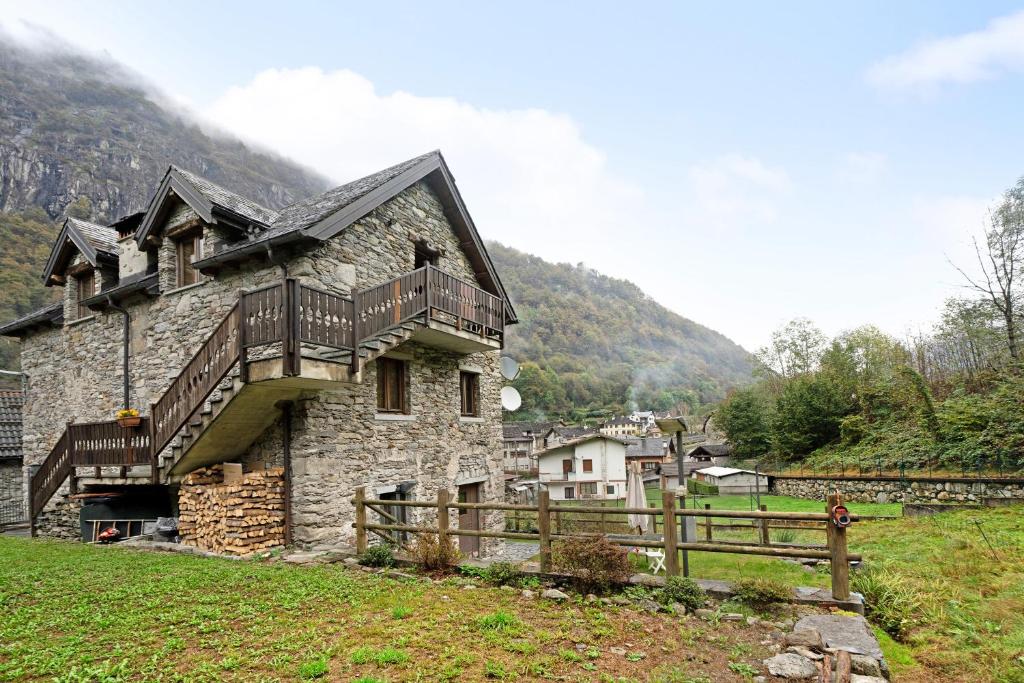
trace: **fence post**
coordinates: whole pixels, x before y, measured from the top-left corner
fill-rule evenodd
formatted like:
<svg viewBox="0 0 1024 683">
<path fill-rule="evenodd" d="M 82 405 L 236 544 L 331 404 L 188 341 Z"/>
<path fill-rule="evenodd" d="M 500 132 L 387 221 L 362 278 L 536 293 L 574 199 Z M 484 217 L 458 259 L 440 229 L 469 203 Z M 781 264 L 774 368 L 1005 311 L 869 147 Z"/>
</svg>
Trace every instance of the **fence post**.
<svg viewBox="0 0 1024 683">
<path fill-rule="evenodd" d="M 246 294 L 243 290 L 239 297 L 238 306 L 238 349 L 240 381 L 246 384 L 249 380 L 248 363 L 248 353 L 247 349 L 248 339 L 248 303 Z"/>
<path fill-rule="evenodd" d="M 668 576 L 679 576 L 680 570 L 678 552 L 675 510 L 675 497 L 673 492 L 662 490 L 663 535 L 666 558 L 666 572 Z"/>
<path fill-rule="evenodd" d="M 437 512 L 438 536 L 439 546 L 443 548 L 447 547 L 449 535 L 449 491 L 445 488 L 439 488 L 437 495 Z"/>
<path fill-rule="evenodd" d="M 771 541 L 770 539 L 769 522 L 768 518 L 760 520 L 761 532 L 761 545 L 770 545 Z M 767 512 L 767 505 L 762 504 L 758 509 L 762 512 Z"/>
<path fill-rule="evenodd" d="M 361 554 L 365 552 L 367 547 L 366 513 L 365 502 L 365 487 L 360 486 L 356 488 L 355 492 L 356 522 L 356 546 L 357 552 Z"/>
<path fill-rule="evenodd" d="M 704 519 L 705 519 L 706 541 L 712 542 L 713 538 L 713 534 L 712 521 L 710 516 L 705 516 Z M 711 510 L 711 504 L 705 504 L 704 507 L 705 510 Z"/>
<path fill-rule="evenodd" d="M 157 450 L 155 410 L 156 403 L 150 402 L 148 426 L 149 448 L 150 452 L 151 470 L 151 481 L 154 485 L 159 484 L 159 459 L 160 455 Z"/>
<path fill-rule="evenodd" d="M 549 508 L 550 498 L 550 492 L 546 489 L 539 491 L 538 502 L 538 519 L 537 517 L 540 547 L 540 565 L 541 571 L 545 573 L 550 572 L 551 568 L 550 512 Z"/>
<path fill-rule="evenodd" d="M 837 527 L 831 520 L 832 507 L 842 504 L 842 498 L 838 491 L 829 495 L 826 504 L 826 511 L 830 518 L 826 523 L 828 530 L 827 534 L 831 556 L 830 566 L 831 572 L 832 595 L 835 600 L 846 600 L 850 598 L 848 552 L 845 528 Z"/>
<path fill-rule="evenodd" d="M 298 283 L 294 278 L 286 278 L 284 282 L 283 295 L 284 318 L 282 347 L 283 359 L 283 375 L 288 376 L 295 376 L 301 374 L 301 343 L 299 337 L 299 325 L 300 321 L 299 312 L 300 305 Z"/>
</svg>

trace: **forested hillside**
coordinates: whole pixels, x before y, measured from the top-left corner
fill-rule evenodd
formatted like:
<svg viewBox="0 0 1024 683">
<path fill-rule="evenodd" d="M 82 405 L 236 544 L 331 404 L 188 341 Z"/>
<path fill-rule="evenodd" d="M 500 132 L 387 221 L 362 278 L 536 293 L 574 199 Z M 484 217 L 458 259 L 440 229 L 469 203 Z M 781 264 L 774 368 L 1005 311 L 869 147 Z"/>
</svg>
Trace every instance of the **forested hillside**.
<svg viewBox="0 0 1024 683">
<path fill-rule="evenodd" d="M 751 356 L 728 338 L 666 309 L 628 281 L 612 278 L 581 266 L 554 264 L 493 242 L 487 245 L 521 319 L 509 332 L 506 352 L 522 364 L 522 372 L 515 384 L 524 398 L 522 414 L 533 416 L 563 416 L 573 418 L 596 416 L 636 407 L 661 410 L 697 406 L 719 400 L 728 389 L 751 382 Z"/>
<path fill-rule="evenodd" d="M 1024 293 L 1020 274 L 1024 261 L 1024 177 L 1007 192 L 992 214 L 984 234 L 978 237 L 977 265 L 960 271 L 970 295 L 948 299 L 938 324 L 928 333 L 900 341 L 870 326 L 850 330 L 829 341 L 809 320 L 796 320 L 774 333 L 771 344 L 758 352 L 758 384 L 732 393 L 715 414 L 718 426 L 724 429 L 739 455 L 819 467 L 887 469 L 938 467 L 952 472 L 1024 469 L 1024 329 L 1020 308 Z"/>
</svg>

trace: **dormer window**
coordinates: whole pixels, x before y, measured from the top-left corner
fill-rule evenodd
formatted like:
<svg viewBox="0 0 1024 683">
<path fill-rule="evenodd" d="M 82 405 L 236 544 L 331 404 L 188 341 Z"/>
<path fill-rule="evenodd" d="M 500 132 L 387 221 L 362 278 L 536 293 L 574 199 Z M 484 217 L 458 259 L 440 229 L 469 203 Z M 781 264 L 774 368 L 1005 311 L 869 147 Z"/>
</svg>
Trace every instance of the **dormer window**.
<svg viewBox="0 0 1024 683">
<path fill-rule="evenodd" d="M 91 315 L 91 311 L 82 302 L 95 295 L 95 274 L 93 270 L 86 270 L 74 276 L 75 284 L 75 300 L 77 313 L 76 318 L 81 319 Z"/>
<path fill-rule="evenodd" d="M 182 287 L 200 282 L 200 272 L 193 267 L 194 262 L 202 258 L 203 252 L 203 238 L 201 229 L 175 237 L 176 251 L 176 287 Z"/>
</svg>

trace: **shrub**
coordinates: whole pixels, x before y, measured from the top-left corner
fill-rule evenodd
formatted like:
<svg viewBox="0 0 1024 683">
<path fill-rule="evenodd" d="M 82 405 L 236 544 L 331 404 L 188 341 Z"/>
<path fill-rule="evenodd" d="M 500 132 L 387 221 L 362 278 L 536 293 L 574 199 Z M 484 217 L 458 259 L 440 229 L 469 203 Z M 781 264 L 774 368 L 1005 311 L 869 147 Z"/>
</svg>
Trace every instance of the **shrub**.
<svg viewBox="0 0 1024 683">
<path fill-rule="evenodd" d="M 601 593 L 606 591 L 612 584 L 625 582 L 633 572 L 626 551 L 602 536 L 580 536 L 555 543 L 553 554 L 554 567 L 572 577 L 578 590 L 585 592 Z"/>
<path fill-rule="evenodd" d="M 483 571 L 483 579 L 488 582 L 498 586 L 509 585 L 518 585 L 520 578 L 520 573 L 514 564 L 506 562 L 497 562 L 492 564 Z"/>
<path fill-rule="evenodd" d="M 694 479 L 691 479 L 687 481 L 687 486 L 691 492 L 700 495 L 704 495 L 717 496 L 719 493 L 719 487 Z"/>
<path fill-rule="evenodd" d="M 688 577 L 673 576 L 668 578 L 664 587 L 658 592 L 657 597 L 659 601 L 665 604 L 679 603 L 691 611 L 695 610 L 704 606 L 707 596 L 704 590 L 693 579 Z"/>
<path fill-rule="evenodd" d="M 852 574 L 851 580 L 852 588 L 864 596 L 866 615 L 880 627 L 898 641 L 905 637 L 921 605 L 920 597 L 916 590 L 902 577 L 892 570 L 883 566 L 864 567 L 866 568 Z"/>
<path fill-rule="evenodd" d="M 359 563 L 365 566 L 372 567 L 391 567 L 395 566 L 395 560 L 392 547 L 388 545 L 377 545 L 368 547 L 358 558 Z"/>
<path fill-rule="evenodd" d="M 409 547 L 409 551 L 415 560 L 427 571 L 448 571 L 457 564 L 461 556 L 457 547 L 450 539 L 445 543 L 440 542 L 438 534 L 420 533 Z"/>
<path fill-rule="evenodd" d="M 734 586 L 736 600 L 755 608 L 762 609 L 774 604 L 790 601 L 793 592 L 789 586 L 779 581 L 763 578 L 750 578 L 737 581 Z"/>
</svg>

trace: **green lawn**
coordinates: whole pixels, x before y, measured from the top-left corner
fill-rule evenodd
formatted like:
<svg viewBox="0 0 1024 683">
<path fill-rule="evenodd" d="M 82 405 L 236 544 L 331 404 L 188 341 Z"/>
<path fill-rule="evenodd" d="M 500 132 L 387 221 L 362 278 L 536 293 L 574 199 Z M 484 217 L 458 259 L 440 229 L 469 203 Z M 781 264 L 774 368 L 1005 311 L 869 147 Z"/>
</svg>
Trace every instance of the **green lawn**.
<svg viewBox="0 0 1024 683">
<path fill-rule="evenodd" d="M 335 565 L 297 567 L 277 562 L 236 561 L 0 536 L 0 681 L 44 680 L 65 683 L 132 681 L 237 681 L 318 680 L 371 682 L 504 680 L 736 682 L 746 679 L 728 666 L 760 668 L 767 629 L 728 623 L 715 628 L 700 620 L 617 607 L 588 605 L 577 599 L 563 604 L 522 597 L 519 590 L 463 586 L 464 580 L 398 580 Z"/>
</svg>

